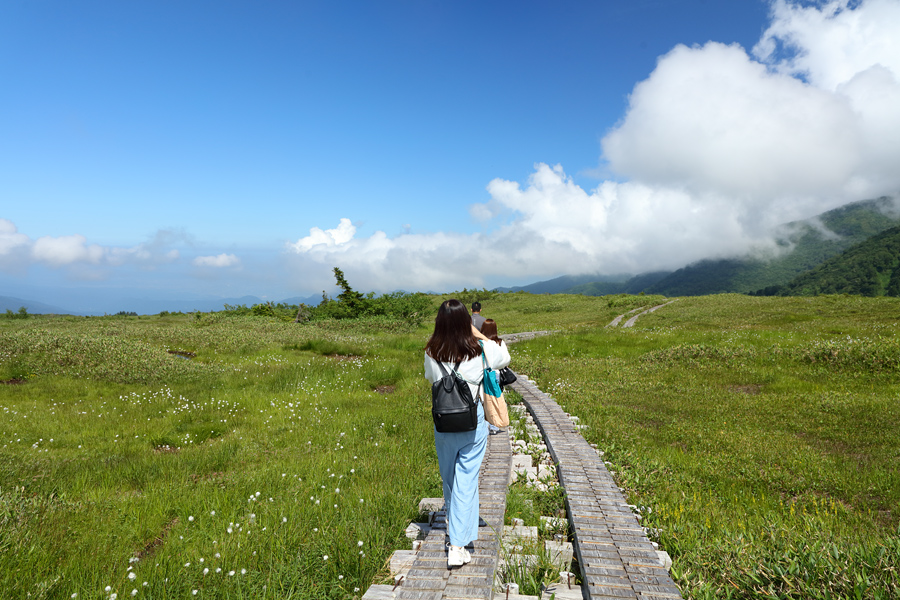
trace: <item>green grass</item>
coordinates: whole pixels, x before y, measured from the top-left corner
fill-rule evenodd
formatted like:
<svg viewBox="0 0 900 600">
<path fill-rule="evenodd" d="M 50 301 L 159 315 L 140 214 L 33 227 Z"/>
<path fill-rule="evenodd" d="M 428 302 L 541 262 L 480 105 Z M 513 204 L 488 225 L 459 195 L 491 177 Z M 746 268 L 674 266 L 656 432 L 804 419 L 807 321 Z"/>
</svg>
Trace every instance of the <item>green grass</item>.
<svg viewBox="0 0 900 600">
<path fill-rule="evenodd" d="M 419 498 L 441 493 L 427 404 L 427 386 L 421 375 L 421 344 L 409 345 L 367 325 L 363 334 L 250 319 L 218 320 L 205 314 L 201 319 L 35 319 L 0 330 L 5 365 L 26 363 L 33 374 L 24 384 L 0 385 L 0 584 L 9 597 L 84 598 L 107 597 L 106 586 L 120 597 L 163 598 L 196 597 L 346 598 L 385 575 L 385 562 L 393 550 L 407 545 L 403 530 L 416 515 Z M 173 347 L 197 353 L 191 361 L 167 352 Z M 366 356 L 346 355 L 334 347 L 366 349 Z"/>
<path fill-rule="evenodd" d="M 121 598 L 193 597 L 240 598 L 350 598 L 386 576 L 385 562 L 394 549 L 409 547 L 402 530 L 417 516 L 418 501 L 441 494 L 422 367 L 422 349 L 430 331 L 387 319 L 292 324 L 273 319 L 208 314 L 158 317 L 38 317 L 0 322 L 0 381 L 19 381 L 0 385 L 0 586 L 10 598 L 107 598 L 106 585 Z M 640 319 L 634 329 L 605 328 L 616 315 L 667 300 L 648 296 L 579 297 L 508 294 L 483 299 L 485 316 L 496 319 L 501 333 L 542 329 L 558 333 L 512 346 L 513 369 L 531 377 L 585 425 L 584 436 L 604 450 L 631 503 L 644 507 L 644 523 L 674 560 L 672 573 L 687 598 L 727 597 L 836 598 L 900 598 L 898 530 L 900 523 L 900 351 L 896 332 L 900 302 L 884 297 L 755 298 L 733 295 L 685 298 Z M 543 501 L 513 489 L 511 501 L 525 507 Z"/>
<path fill-rule="evenodd" d="M 515 348 L 514 362 L 588 427 L 584 436 L 604 449 L 620 484 L 630 490 L 630 502 L 652 508 L 643 520 L 674 559 L 673 575 L 687 597 L 781 597 L 785 598 L 896 597 L 900 594 L 898 528 L 900 521 L 900 424 L 900 352 L 895 332 L 900 301 L 843 297 L 765 299 L 728 295 L 683 299 L 639 320 L 634 329 L 597 329 L 526 342 Z"/>
</svg>

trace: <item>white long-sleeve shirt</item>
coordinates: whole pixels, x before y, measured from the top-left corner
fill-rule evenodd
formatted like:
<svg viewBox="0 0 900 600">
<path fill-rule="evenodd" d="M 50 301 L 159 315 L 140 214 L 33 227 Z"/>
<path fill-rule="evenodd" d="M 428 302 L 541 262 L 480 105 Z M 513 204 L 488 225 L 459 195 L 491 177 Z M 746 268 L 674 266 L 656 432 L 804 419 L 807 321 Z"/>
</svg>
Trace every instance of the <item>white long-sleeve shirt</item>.
<svg viewBox="0 0 900 600">
<path fill-rule="evenodd" d="M 479 388 L 483 378 L 483 372 L 484 366 L 481 352 L 476 357 L 462 362 L 457 371 L 467 382 L 474 398 L 478 398 Z M 487 366 L 495 370 L 501 369 L 509 365 L 511 358 L 505 342 L 498 344 L 492 341 L 482 341 Z M 443 375 L 436 361 L 426 354 L 424 362 L 425 378 L 433 384 L 440 379 Z M 444 362 L 444 366 L 449 373 L 453 368 L 455 362 L 450 363 Z"/>
</svg>

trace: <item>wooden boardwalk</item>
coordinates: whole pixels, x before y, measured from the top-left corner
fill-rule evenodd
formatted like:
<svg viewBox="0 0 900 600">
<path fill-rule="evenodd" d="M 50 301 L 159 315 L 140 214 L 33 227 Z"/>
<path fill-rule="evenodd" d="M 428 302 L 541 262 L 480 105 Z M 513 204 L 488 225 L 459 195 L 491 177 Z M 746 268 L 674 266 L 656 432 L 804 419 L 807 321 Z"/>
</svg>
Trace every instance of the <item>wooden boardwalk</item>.
<svg viewBox="0 0 900 600">
<path fill-rule="evenodd" d="M 512 386 L 522 397 L 542 433 L 551 456 L 557 465 L 560 482 L 565 491 L 570 525 L 574 534 L 574 548 L 583 581 L 582 592 L 585 599 L 606 600 L 632 598 L 644 600 L 681 599 L 681 593 L 661 563 L 657 553 L 596 450 L 590 446 L 558 404 L 526 378 L 521 376 Z"/>
<path fill-rule="evenodd" d="M 670 600 L 682 597 L 641 526 L 596 450 L 590 446 L 558 404 L 523 375 L 511 387 L 520 394 L 540 431 L 558 470 L 560 482 L 565 491 L 570 526 L 574 534 L 574 549 L 583 583 L 580 596 L 588 600 L 619 600 L 626 598 L 645 600 Z M 482 521 L 469 564 L 448 571 L 446 563 L 446 532 L 442 514 L 435 522 L 421 546 L 409 571 L 397 586 L 373 586 L 363 600 L 401 599 L 406 600 L 468 600 L 493 598 L 494 583 L 501 557 L 501 539 L 512 460 L 510 441 L 507 435 L 488 436 L 488 446 L 480 477 L 480 514 Z"/>
<path fill-rule="evenodd" d="M 447 569 L 446 531 L 442 521 L 436 521 L 419 550 L 411 569 L 396 591 L 396 598 L 403 600 L 476 599 L 490 599 L 500 556 L 500 544 L 506 505 L 506 497 L 510 475 L 512 454 L 508 435 L 490 435 L 488 439 L 488 447 L 479 478 L 480 520 L 479 539 L 475 540 L 471 563 L 449 570 Z"/>
</svg>

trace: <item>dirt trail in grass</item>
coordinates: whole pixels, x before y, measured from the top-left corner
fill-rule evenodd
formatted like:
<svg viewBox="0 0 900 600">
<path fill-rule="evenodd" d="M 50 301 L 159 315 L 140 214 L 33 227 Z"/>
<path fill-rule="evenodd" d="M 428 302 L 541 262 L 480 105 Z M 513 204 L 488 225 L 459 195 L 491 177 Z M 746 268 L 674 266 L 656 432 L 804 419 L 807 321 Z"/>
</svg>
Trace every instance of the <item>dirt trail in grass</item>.
<svg viewBox="0 0 900 600">
<path fill-rule="evenodd" d="M 543 330 L 544 331 L 522 332 L 502 335 L 503 341 L 507 343 L 514 343 L 520 341 L 529 340 L 538 337 L 555 333 L 555 331 Z"/>
<path fill-rule="evenodd" d="M 642 316 L 653 312 L 676 301 L 677 300 L 671 300 L 665 303 L 655 306 L 649 309 L 644 310 L 626 321 L 622 328 L 628 328 L 633 327 L 637 319 Z M 639 308 L 620 315 L 607 325 L 607 327 L 616 327 L 624 317 L 642 309 Z"/>
</svg>

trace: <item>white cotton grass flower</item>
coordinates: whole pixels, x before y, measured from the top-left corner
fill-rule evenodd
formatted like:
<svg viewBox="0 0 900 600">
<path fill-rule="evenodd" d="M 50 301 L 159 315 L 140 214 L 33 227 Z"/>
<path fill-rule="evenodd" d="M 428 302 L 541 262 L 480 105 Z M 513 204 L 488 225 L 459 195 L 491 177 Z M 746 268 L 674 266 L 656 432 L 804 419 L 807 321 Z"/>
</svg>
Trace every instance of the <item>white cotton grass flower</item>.
<svg viewBox="0 0 900 600">
<path fill-rule="evenodd" d="M 247 573 L 247 569 L 246 568 L 242 568 L 241 570 L 241 574 L 244 575 Z"/>
<path fill-rule="evenodd" d="M 132 590 L 131 595 L 133 597 L 137 595 L 138 591 L 136 588 Z"/>
<path fill-rule="evenodd" d="M 194 515 L 193 517 L 192 515 L 188 517 L 188 521 L 191 522 L 195 521 L 194 520 Z"/>
<path fill-rule="evenodd" d="M 232 571 L 229 571 L 228 575 L 230 576 L 234 576 L 235 574 L 235 570 L 230 570 Z"/>
<path fill-rule="evenodd" d="M 132 571 L 128 573 L 128 578 L 129 580 L 133 580 L 136 579 L 136 573 Z"/>
<path fill-rule="evenodd" d="M 360 540 L 359 542 L 358 540 L 358 546 L 361 547 L 364 545 L 364 542 Z"/>
<path fill-rule="evenodd" d="M 328 560 L 329 558 L 329 556 L 327 555 L 323 555 L 323 560 Z"/>
</svg>

